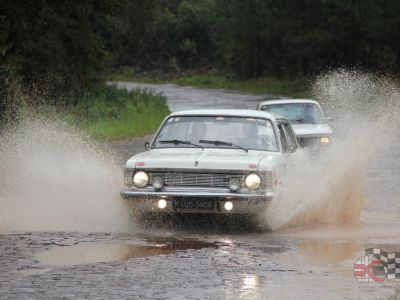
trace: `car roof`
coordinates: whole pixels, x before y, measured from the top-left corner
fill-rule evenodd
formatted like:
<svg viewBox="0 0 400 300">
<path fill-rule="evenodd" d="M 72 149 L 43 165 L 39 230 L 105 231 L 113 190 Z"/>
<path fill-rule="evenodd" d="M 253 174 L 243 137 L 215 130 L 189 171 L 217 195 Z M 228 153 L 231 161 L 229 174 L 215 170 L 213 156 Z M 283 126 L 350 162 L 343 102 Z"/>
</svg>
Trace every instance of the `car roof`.
<svg viewBox="0 0 400 300">
<path fill-rule="evenodd" d="M 317 101 L 309 99 L 274 99 L 272 100 L 267 100 L 259 103 L 259 106 L 266 105 L 279 104 L 283 104 L 300 103 L 310 103 L 318 105 L 320 104 Z"/>
<path fill-rule="evenodd" d="M 242 109 L 197 109 L 195 110 L 186 110 L 174 112 L 169 115 L 169 117 L 174 116 L 222 116 L 245 117 L 262 118 L 273 119 L 286 119 L 280 115 L 270 112 L 262 111 L 258 110 Z"/>
</svg>

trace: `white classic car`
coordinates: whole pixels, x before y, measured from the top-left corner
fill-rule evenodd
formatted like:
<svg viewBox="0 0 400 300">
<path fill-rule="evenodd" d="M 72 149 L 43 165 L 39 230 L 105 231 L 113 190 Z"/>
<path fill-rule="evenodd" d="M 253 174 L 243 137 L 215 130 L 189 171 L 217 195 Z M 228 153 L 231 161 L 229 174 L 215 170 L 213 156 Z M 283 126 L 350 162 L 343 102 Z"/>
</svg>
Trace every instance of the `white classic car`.
<svg viewBox="0 0 400 300">
<path fill-rule="evenodd" d="M 222 109 L 218 110 L 194 110 L 175 112 L 166 117 L 151 142 L 146 145 L 146 151 L 133 156 L 127 161 L 125 169 L 125 186 L 120 195 L 130 203 L 136 213 L 177 213 L 264 214 L 279 185 L 279 174 L 285 167 L 288 156 L 295 156 L 300 147 L 288 120 L 280 116 L 262 111 L 250 110 L 235 110 Z"/>
<path fill-rule="evenodd" d="M 331 128 L 328 124 L 320 105 L 317 101 L 305 99 L 285 99 L 283 100 L 275 100 L 263 101 L 257 106 L 257 110 L 259 110 L 276 113 L 285 117 L 289 120 L 301 146 L 304 147 L 312 147 L 330 144 L 333 132 Z"/>
</svg>

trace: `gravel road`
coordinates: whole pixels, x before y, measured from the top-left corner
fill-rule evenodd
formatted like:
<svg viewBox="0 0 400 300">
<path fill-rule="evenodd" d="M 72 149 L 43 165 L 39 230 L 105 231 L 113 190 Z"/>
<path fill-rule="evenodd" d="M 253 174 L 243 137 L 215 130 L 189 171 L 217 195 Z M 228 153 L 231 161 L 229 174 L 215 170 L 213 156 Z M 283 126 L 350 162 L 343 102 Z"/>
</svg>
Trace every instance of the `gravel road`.
<svg viewBox="0 0 400 300">
<path fill-rule="evenodd" d="M 399 280 L 387 280 L 383 283 L 358 283 L 353 274 L 353 265 L 358 258 L 364 255 L 366 247 L 384 247 L 393 251 L 400 251 L 400 234 L 398 173 L 400 169 L 398 153 L 391 156 L 378 158 L 381 163 L 372 163 L 367 178 L 367 190 L 366 213 L 376 216 L 364 218 L 359 224 L 344 226 L 310 226 L 269 233 L 257 233 L 238 222 L 228 230 L 224 225 L 211 219 L 189 219 L 164 227 L 140 227 L 133 225 L 125 232 L 47 231 L 43 232 L 7 231 L 0 235 L 0 299 L 207 299 L 316 299 L 384 299 L 395 294 Z M 131 83 L 118 83 L 119 87 L 128 89 L 141 88 L 153 90 L 166 96 L 171 110 L 212 107 L 235 108 L 254 108 L 259 101 L 270 97 L 241 94 L 220 90 L 209 90 L 169 85 L 158 85 Z M 152 137 L 147 137 L 108 145 L 113 149 L 116 162 L 120 167 L 128 157 L 143 150 L 143 143 Z M 385 184 L 384 194 L 377 192 L 377 186 Z M 381 217 L 391 213 L 393 218 Z M 385 198 L 389 201 L 377 201 Z"/>
</svg>

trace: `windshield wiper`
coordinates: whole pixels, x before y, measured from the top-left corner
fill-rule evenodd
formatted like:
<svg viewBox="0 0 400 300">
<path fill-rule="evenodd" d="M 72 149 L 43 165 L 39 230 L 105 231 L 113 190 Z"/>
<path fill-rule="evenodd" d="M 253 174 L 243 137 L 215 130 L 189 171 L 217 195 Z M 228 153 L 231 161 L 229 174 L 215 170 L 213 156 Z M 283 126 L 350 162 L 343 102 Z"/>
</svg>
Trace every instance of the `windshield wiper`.
<svg viewBox="0 0 400 300">
<path fill-rule="evenodd" d="M 204 149 L 204 147 L 200 145 L 192 143 L 193 142 L 180 140 L 173 139 L 175 140 L 160 140 L 159 143 L 162 144 L 172 144 L 179 145 L 177 144 L 191 145 Z"/>
<path fill-rule="evenodd" d="M 212 144 L 218 146 L 229 146 L 244 150 L 244 151 L 248 152 L 249 150 L 243 147 L 236 145 L 232 143 L 216 140 L 213 141 L 209 140 L 199 140 L 199 143 L 210 144 Z"/>
<path fill-rule="evenodd" d="M 299 124 L 304 123 L 305 120 L 302 118 L 301 119 L 297 119 L 293 120 L 297 123 L 301 123 Z"/>
</svg>

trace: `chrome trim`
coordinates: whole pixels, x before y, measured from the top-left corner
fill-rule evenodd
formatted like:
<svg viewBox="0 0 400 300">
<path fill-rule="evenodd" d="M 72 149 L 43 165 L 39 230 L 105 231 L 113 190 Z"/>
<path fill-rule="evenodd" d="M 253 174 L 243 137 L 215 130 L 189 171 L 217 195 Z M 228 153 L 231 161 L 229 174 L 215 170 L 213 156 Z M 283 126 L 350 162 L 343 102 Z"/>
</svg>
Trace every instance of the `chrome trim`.
<svg viewBox="0 0 400 300">
<path fill-rule="evenodd" d="M 321 134 L 323 133 L 319 134 L 319 133 L 317 134 L 310 134 L 296 135 L 298 139 L 299 138 L 316 138 L 327 137 L 331 138 L 332 136 L 332 134 Z"/>
<path fill-rule="evenodd" d="M 165 185 L 162 189 L 174 188 L 172 189 L 181 188 L 203 188 L 207 189 L 220 188 L 225 188 L 229 189 L 229 180 L 232 178 L 238 178 L 241 183 L 241 191 L 248 191 L 244 183 L 246 177 L 250 174 L 255 173 L 261 177 L 261 182 L 260 189 L 268 189 L 272 188 L 272 171 L 242 170 L 232 170 L 210 169 L 205 169 L 163 168 L 158 169 L 152 168 L 147 169 L 141 168 L 135 170 L 131 175 L 126 173 L 124 175 L 133 176 L 136 172 L 145 171 L 150 177 L 150 185 L 154 176 L 162 176 Z M 217 181 L 210 180 L 210 184 L 206 184 L 204 180 L 189 182 L 187 180 L 191 176 L 195 176 L 198 180 L 200 176 L 206 176 L 217 179 Z M 132 187 L 129 178 L 125 177 L 125 182 L 128 187 Z M 181 182 L 174 182 L 174 180 L 181 178 Z M 223 177 L 227 182 L 222 181 Z"/>
<path fill-rule="evenodd" d="M 253 169 L 246 169 L 242 170 L 234 169 L 215 169 L 199 168 L 195 168 L 189 167 L 191 168 L 136 168 L 135 171 L 145 171 L 150 173 L 153 172 L 178 172 L 199 173 L 210 173 L 231 174 L 240 174 L 259 173 L 264 173 L 267 171 L 260 171 Z"/>
<path fill-rule="evenodd" d="M 147 191 L 127 190 L 128 189 L 121 191 L 121 196 L 125 198 L 146 197 L 154 197 L 158 198 L 167 197 L 184 197 L 207 198 L 225 198 L 230 199 L 230 198 L 234 199 L 263 200 L 272 200 L 273 194 L 272 192 L 268 192 L 264 194 L 252 194 L 221 192 L 203 192 L 200 194 L 194 191 L 193 192 L 183 191 L 172 191 L 168 192 L 164 191 Z"/>
<path fill-rule="evenodd" d="M 214 172 L 174 172 L 176 171 L 159 172 L 151 171 L 147 173 L 151 176 L 151 181 L 156 177 L 161 177 L 164 181 L 164 186 L 175 187 L 214 187 L 229 188 L 229 179 L 236 178 L 243 182 L 246 176 L 245 174 L 224 173 Z"/>
</svg>

